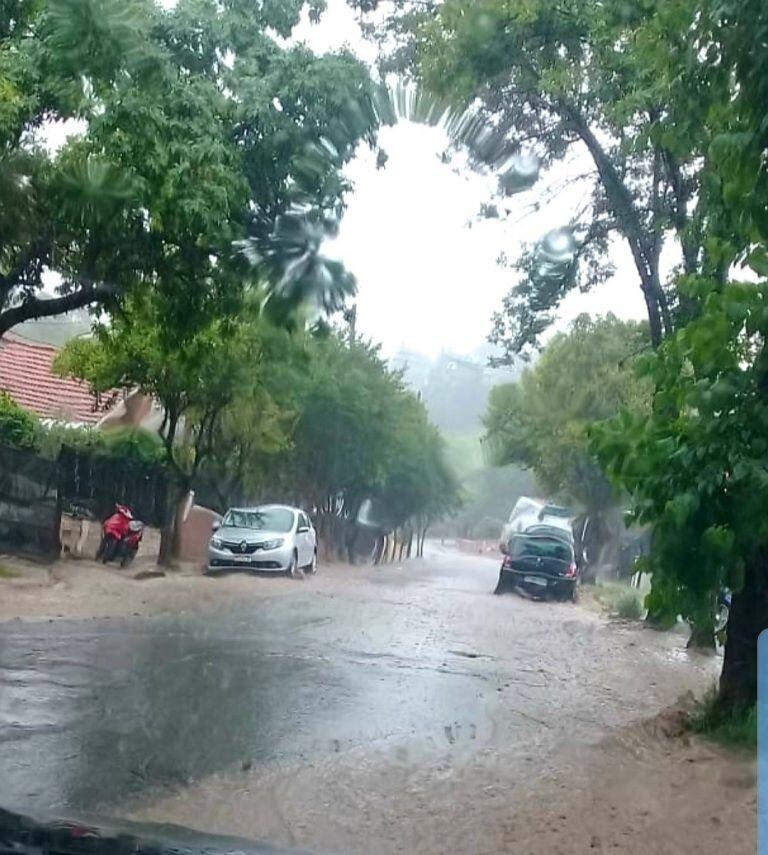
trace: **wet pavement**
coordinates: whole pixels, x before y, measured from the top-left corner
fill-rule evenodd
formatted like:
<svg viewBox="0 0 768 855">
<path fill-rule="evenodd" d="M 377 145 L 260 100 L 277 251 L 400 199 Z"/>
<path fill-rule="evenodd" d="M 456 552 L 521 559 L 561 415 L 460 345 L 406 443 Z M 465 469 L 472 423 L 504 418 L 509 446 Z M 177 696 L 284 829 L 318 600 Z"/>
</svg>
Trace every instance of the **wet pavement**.
<svg viewBox="0 0 768 855">
<path fill-rule="evenodd" d="M 0 624 L 0 804 L 26 810 L 119 812 L 118 806 L 181 791 L 222 770 L 282 763 L 299 765 L 342 753 L 418 744 L 425 750 L 479 752 L 503 743 L 527 754 L 574 732 L 588 738 L 627 717 L 653 711 L 678 690 L 700 685 L 712 664 L 690 660 L 680 651 L 684 639 L 653 635 L 645 649 L 634 652 L 642 632 L 608 625 L 604 619 L 569 604 L 534 603 L 513 595 L 491 597 L 499 564 L 492 558 L 458 555 L 434 546 L 429 559 L 401 567 L 328 572 L 301 584 L 285 580 L 290 592 L 277 596 L 259 594 L 260 579 L 253 579 L 254 597 L 231 609 L 173 616 Z"/>
</svg>

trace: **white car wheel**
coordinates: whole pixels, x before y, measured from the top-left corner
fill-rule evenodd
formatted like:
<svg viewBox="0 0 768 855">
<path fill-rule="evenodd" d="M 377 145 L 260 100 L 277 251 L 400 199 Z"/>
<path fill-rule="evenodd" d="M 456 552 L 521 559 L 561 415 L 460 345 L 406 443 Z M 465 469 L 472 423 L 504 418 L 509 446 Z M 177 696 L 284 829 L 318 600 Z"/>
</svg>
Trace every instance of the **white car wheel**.
<svg viewBox="0 0 768 855">
<path fill-rule="evenodd" d="M 313 553 L 312 561 L 306 566 L 305 571 L 310 574 L 314 575 L 317 571 L 317 553 L 315 550 Z"/>
</svg>

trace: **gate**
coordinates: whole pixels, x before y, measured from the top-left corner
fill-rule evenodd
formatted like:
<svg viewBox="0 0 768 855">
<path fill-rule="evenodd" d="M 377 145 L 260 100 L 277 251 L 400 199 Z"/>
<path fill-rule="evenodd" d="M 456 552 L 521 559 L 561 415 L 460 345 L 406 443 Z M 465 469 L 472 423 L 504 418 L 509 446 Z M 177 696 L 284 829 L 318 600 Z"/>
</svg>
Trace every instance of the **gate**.
<svg viewBox="0 0 768 855">
<path fill-rule="evenodd" d="M 65 512 L 81 513 L 85 511 L 96 520 L 103 520 L 112 513 L 115 503 L 127 504 L 137 517 L 147 525 L 162 527 L 168 522 L 168 478 L 165 470 L 162 466 L 145 464 L 122 458 L 116 458 L 81 452 L 73 449 L 63 448 L 58 458 L 59 480 L 59 491 L 62 508 Z"/>
</svg>

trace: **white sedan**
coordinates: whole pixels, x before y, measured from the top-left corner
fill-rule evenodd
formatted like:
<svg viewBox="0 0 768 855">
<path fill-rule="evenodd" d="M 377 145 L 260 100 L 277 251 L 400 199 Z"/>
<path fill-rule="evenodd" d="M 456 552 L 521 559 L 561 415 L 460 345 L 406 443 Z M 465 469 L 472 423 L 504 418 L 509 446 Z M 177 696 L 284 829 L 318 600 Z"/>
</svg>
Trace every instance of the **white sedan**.
<svg viewBox="0 0 768 855">
<path fill-rule="evenodd" d="M 214 524 L 214 532 L 210 542 L 207 571 L 211 574 L 226 570 L 241 569 L 281 573 L 298 578 L 302 572 L 315 573 L 317 568 L 317 539 L 315 530 L 307 514 L 299 508 L 280 505 L 265 505 L 251 508 L 233 508 L 227 511 L 221 522 Z"/>
</svg>

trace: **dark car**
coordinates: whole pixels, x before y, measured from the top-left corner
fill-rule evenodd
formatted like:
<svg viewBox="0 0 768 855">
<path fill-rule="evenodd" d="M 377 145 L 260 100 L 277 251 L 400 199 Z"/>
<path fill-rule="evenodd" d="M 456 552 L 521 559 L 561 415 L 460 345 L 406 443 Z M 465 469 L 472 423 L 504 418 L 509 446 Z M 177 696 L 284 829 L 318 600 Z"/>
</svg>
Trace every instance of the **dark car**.
<svg viewBox="0 0 768 855">
<path fill-rule="evenodd" d="M 64 820 L 47 817 L 30 817 L 0 808 L 0 855 L 88 855 L 282 855 L 300 855 L 299 850 L 282 848 L 238 838 L 211 835 L 169 824 L 157 825 L 123 821 L 117 822 L 97 820 L 80 821 Z"/>
<path fill-rule="evenodd" d="M 495 593 L 499 594 L 516 588 L 536 597 L 575 601 L 578 596 L 580 577 L 574 549 L 573 539 L 567 531 L 550 526 L 538 526 L 513 535 L 508 542 Z"/>
</svg>

